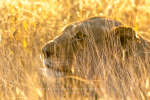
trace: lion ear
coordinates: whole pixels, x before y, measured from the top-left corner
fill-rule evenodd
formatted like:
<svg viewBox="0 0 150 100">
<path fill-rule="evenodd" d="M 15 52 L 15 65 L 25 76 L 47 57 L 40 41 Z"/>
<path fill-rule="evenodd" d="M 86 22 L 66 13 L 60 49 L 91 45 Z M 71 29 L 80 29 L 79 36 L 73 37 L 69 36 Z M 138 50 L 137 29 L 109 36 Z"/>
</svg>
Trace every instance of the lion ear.
<svg viewBox="0 0 150 100">
<path fill-rule="evenodd" d="M 130 27 L 126 27 L 122 26 L 120 27 L 118 27 L 114 29 L 114 33 L 115 37 L 119 37 L 120 39 L 121 45 L 124 46 L 129 42 L 130 42 L 134 41 L 138 39 L 137 35 L 134 29 Z"/>
<path fill-rule="evenodd" d="M 115 35 L 123 37 L 126 36 L 124 37 L 132 38 L 130 37 L 136 38 L 136 33 L 134 29 L 130 27 L 126 27 L 123 26 L 115 28 Z"/>
</svg>

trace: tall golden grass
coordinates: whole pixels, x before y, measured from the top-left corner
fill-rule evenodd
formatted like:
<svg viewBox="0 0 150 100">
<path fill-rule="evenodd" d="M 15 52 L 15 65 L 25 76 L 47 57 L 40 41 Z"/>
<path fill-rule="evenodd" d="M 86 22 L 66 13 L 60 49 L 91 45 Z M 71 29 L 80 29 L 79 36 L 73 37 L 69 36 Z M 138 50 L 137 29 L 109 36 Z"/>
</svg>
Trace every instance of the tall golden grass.
<svg viewBox="0 0 150 100">
<path fill-rule="evenodd" d="M 137 60 L 137 64 L 139 65 L 140 77 L 137 76 L 132 67 L 132 62 L 125 66 L 131 66 L 126 70 L 124 72 L 120 72 L 121 75 L 116 76 L 112 67 L 113 62 L 108 63 L 107 66 L 103 70 L 103 72 L 108 74 L 103 74 L 104 79 L 100 79 L 101 82 L 97 81 L 83 80 L 77 77 L 77 80 L 81 80 L 84 82 L 81 84 L 89 84 L 88 87 L 84 87 L 82 92 L 81 87 L 71 87 L 72 91 L 58 83 L 50 82 L 48 85 L 43 78 L 40 68 L 44 68 L 43 64 L 41 60 L 41 49 L 44 44 L 55 37 L 55 36 L 59 35 L 63 27 L 73 22 L 88 18 L 92 16 L 107 16 L 116 19 L 120 20 L 130 26 L 134 27 L 138 34 L 144 35 L 145 39 L 150 39 L 150 31 L 149 27 L 150 21 L 150 0 L 1 0 L 0 3 L 0 68 L 0 99 L 3 100 L 19 100 L 17 99 L 38 100 L 67 99 L 74 98 L 75 100 L 90 99 L 95 99 L 95 97 L 91 98 L 90 91 L 96 87 L 95 93 L 100 94 L 99 100 L 103 99 L 110 100 L 123 99 L 128 100 L 133 99 L 142 100 L 140 99 L 146 100 L 150 99 L 150 89 L 149 84 L 150 74 L 149 65 L 148 61 L 142 62 L 141 60 Z M 118 81 L 118 77 L 125 75 L 130 75 L 126 77 L 129 82 L 128 86 L 124 85 L 125 79 Z M 63 92 L 61 96 L 61 89 L 66 92 Z M 88 94 L 83 97 L 82 93 Z M 112 72 L 110 76 L 110 68 Z M 110 87 L 110 79 L 112 83 Z M 63 87 L 59 89 L 57 86 Z"/>
</svg>

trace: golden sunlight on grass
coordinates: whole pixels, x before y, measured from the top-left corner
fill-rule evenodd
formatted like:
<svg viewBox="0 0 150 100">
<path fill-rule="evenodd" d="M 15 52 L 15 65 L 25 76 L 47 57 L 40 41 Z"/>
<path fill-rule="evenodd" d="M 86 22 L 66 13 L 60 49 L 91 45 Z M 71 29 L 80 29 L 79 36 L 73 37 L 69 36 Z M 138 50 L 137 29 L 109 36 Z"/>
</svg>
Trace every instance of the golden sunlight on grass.
<svg viewBox="0 0 150 100">
<path fill-rule="evenodd" d="M 62 99 L 63 100 L 77 98 L 73 100 L 88 100 L 92 99 L 103 100 L 112 100 L 121 99 L 125 98 L 125 100 L 150 100 L 150 84 L 149 80 L 150 76 L 150 65 L 148 61 L 143 62 L 138 59 L 139 69 L 132 68 L 130 63 L 128 68 L 116 77 L 116 75 L 112 65 L 110 63 L 108 67 L 104 68 L 104 76 L 98 80 L 93 80 L 83 79 L 79 77 L 73 77 L 67 76 L 62 79 L 58 79 L 58 83 L 52 82 L 48 82 L 40 69 L 45 68 L 43 65 L 42 57 L 40 57 L 42 54 L 41 49 L 45 43 L 49 41 L 61 33 L 63 27 L 69 24 L 74 22 L 83 20 L 93 16 L 107 16 L 119 20 L 132 27 L 137 31 L 137 33 L 144 37 L 145 39 L 150 40 L 150 0 L 1 0 L 0 3 L 0 69 L 0 99 L 3 100 L 58 100 Z M 71 79 L 77 80 L 73 83 L 79 84 L 84 87 L 78 87 L 70 82 Z M 94 94 L 100 95 L 101 98 L 91 97 L 89 96 Z M 126 80 L 130 82 L 129 86 L 125 86 Z M 136 70 L 140 73 L 138 77 L 135 72 Z M 120 76 L 124 81 L 118 80 Z M 86 96 L 82 96 L 82 93 L 88 94 Z M 108 76 L 110 68 L 112 72 Z M 127 79 L 120 75 L 126 75 Z"/>
</svg>

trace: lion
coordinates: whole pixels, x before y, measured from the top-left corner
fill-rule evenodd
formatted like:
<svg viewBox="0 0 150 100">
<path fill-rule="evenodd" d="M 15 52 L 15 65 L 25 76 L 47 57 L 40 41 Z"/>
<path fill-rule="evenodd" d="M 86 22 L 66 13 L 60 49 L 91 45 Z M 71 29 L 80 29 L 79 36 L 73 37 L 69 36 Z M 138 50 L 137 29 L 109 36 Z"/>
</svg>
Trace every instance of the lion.
<svg viewBox="0 0 150 100">
<path fill-rule="evenodd" d="M 45 44 L 45 45 L 42 49 L 43 54 L 44 58 L 43 62 L 46 67 L 46 74 L 52 78 L 58 78 L 69 75 L 80 75 L 80 77 L 86 77 L 90 78 L 94 77 L 92 75 L 96 72 L 97 66 L 102 66 L 108 64 L 108 62 L 117 61 L 116 66 L 122 66 L 122 62 L 125 62 L 130 60 L 136 57 L 138 57 L 143 60 L 144 59 L 149 59 L 149 57 L 145 52 L 149 50 L 150 50 L 149 45 L 150 43 L 143 38 L 139 35 L 136 32 L 133 28 L 128 26 L 122 22 L 115 19 L 113 19 L 106 17 L 93 17 L 88 19 L 70 24 L 70 25 L 66 26 L 60 35 L 56 37 L 52 40 Z M 119 65 L 118 62 L 121 62 Z"/>
</svg>

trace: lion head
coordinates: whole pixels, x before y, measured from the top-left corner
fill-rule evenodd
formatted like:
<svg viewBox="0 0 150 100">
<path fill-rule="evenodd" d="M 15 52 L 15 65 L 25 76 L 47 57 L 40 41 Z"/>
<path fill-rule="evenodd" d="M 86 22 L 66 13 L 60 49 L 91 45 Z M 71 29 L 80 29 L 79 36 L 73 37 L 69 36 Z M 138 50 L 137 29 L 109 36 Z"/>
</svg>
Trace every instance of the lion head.
<svg viewBox="0 0 150 100">
<path fill-rule="evenodd" d="M 113 59 L 115 58 L 116 59 L 117 57 L 121 59 L 127 57 L 126 55 L 130 48 L 138 38 L 135 31 L 130 27 L 126 27 L 123 23 L 116 20 L 103 17 L 95 17 L 82 21 L 71 24 L 66 27 L 65 27 L 60 36 L 58 36 L 52 40 L 47 43 L 46 44 L 42 49 L 42 51 L 44 55 L 44 63 L 46 67 L 46 72 L 49 76 L 54 77 L 59 77 L 67 75 L 75 75 L 80 72 L 80 76 L 86 77 L 90 73 L 94 73 L 97 65 L 102 65 L 106 62 L 107 58 Z M 123 52 L 125 52 L 125 56 L 124 54 Z"/>
</svg>

